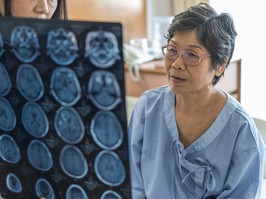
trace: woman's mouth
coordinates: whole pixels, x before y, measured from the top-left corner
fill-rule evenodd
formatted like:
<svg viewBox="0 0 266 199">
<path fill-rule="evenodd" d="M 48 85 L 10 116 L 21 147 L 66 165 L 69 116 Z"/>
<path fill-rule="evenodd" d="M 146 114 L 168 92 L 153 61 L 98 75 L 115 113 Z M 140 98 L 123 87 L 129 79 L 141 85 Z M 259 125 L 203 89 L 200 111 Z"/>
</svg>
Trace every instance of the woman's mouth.
<svg viewBox="0 0 266 199">
<path fill-rule="evenodd" d="M 183 78 L 177 76 L 171 75 L 170 77 L 174 84 L 175 83 L 182 83 L 186 81 L 186 80 L 187 79 Z"/>
</svg>

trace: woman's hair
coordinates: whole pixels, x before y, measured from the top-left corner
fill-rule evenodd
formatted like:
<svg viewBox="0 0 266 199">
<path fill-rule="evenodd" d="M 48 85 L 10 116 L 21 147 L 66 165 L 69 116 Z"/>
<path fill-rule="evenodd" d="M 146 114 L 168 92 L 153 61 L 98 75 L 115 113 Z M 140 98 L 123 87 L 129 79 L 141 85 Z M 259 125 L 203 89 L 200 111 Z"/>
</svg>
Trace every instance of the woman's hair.
<svg viewBox="0 0 266 199">
<path fill-rule="evenodd" d="M 58 2 L 57 8 L 56 9 L 52 17 L 52 19 L 67 19 L 67 9 L 66 0 L 57 0 Z M 12 16 L 11 9 L 11 0 L 4 0 L 5 14 L 5 16 Z"/>
<path fill-rule="evenodd" d="M 235 38 L 237 35 L 235 29 L 233 20 L 229 14 L 225 13 L 218 15 L 216 11 L 209 5 L 204 3 L 199 4 L 189 8 L 185 11 L 176 15 L 173 20 L 169 28 L 166 37 L 168 43 L 176 33 L 180 33 L 188 31 L 195 31 L 198 40 L 210 53 L 212 61 L 211 69 L 216 70 L 225 63 L 227 67 L 232 57 L 234 51 L 235 43 Z M 212 84 L 215 85 L 219 80 L 222 75 L 219 77 L 214 77 Z"/>
</svg>

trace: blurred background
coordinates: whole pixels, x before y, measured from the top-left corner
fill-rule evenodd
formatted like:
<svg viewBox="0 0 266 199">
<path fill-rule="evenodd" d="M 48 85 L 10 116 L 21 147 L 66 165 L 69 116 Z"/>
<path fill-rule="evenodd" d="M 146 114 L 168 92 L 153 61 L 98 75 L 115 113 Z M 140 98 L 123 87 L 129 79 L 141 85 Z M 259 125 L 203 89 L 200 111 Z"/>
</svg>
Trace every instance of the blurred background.
<svg viewBox="0 0 266 199">
<path fill-rule="evenodd" d="M 125 48 L 125 76 L 127 97 L 137 99 L 144 90 L 161 85 L 166 84 L 166 78 L 164 78 L 164 69 L 162 61 L 161 47 L 165 42 L 163 35 L 173 16 L 190 6 L 198 4 L 200 2 L 206 2 L 213 6 L 219 13 L 224 12 L 230 13 L 234 18 L 236 29 L 238 33 L 235 52 L 232 62 L 224 78 L 219 86 L 236 97 L 253 117 L 266 119 L 266 57 L 265 53 L 266 39 L 266 31 L 264 19 L 266 18 L 265 8 L 262 0 L 245 1 L 237 0 L 206 0 L 202 1 L 194 0 L 114 0 L 78 0 L 68 0 L 68 8 L 70 20 L 109 21 L 114 22 L 121 22 L 123 26 L 124 36 L 123 40 Z"/>
</svg>

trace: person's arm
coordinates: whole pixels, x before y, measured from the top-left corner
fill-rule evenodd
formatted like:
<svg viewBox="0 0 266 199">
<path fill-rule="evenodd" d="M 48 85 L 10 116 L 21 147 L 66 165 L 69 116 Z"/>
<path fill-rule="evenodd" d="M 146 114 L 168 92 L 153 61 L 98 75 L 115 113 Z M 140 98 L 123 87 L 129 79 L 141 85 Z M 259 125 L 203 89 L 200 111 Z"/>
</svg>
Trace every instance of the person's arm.
<svg viewBox="0 0 266 199">
<path fill-rule="evenodd" d="M 142 151 L 143 135 L 143 124 L 142 124 L 138 110 L 140 110 L 141 109 L 137 108 L 138 104 L 139 103 L 137 103 L 132 113 L 129 125 L 128 131 L 129 147 L 130 167 L 131 186 L 132 196 L 133 199 L 145 199 L 144 183 L 143 182 L 141 171 L 141 155 Z"/>
<path fill-rule="evenodd" d="M 242 153 L 233 158 L 231 165 L 228 172 L 227 179 L 224 186 L 223 191 L 217 198 L 218 199 L 232 198 L 236 199 L 260 199 L 260 190 L 262 175 L 262 171 L 263 163 L 262 156 L 259 151 L 257 147 L 253 147 Z"/>
</svg>

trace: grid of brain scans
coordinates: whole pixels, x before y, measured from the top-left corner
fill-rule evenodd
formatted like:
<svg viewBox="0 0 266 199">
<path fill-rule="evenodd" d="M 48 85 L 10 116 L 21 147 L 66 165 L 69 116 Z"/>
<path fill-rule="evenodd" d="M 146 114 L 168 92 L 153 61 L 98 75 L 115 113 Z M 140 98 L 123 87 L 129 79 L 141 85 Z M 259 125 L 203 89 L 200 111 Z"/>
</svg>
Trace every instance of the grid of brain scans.
<svg viewBox="0 0 266 199">
<path fill-rule="evenodd" d="M 127 140 L 127 120 L 126 116 L 124 75 L 122 25 L 118 23 L 27 19 L 1 17 L 0 22 L 0 193 L 3 198 L 14 199 L 29 199 L 33 198 L 58 199 L 124 199 L 131 198 Z"/>
</svg>

